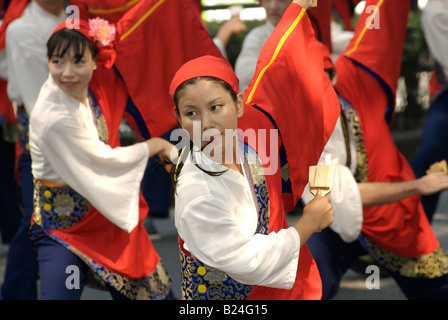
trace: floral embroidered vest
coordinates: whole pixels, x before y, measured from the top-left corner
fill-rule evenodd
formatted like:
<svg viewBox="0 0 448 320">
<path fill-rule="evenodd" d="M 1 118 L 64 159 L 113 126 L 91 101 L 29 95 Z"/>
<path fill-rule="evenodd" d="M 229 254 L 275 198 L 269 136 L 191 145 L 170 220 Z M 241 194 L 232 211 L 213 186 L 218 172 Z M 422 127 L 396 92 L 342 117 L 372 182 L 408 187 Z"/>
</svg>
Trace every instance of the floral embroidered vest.
<svg viewBox="0 0 448 320">
<path fill-rule="evenodd" d="M 179 238 L 181 273 L 182 299 L 187 300 L 246 300 L 253 288 L 253 286 L 240 283 L 230 277 L 225 273 L 217 269 L 206 265 L 194 257 L 183 249 L 183 241 Z M 248 160 L 250 171 L 254 185 L 254 190 L 257 196 L 258 214 L 258 221 L 256 233 L 264 234 L 268 233 L 270 209 L 269 208 L 269 198 L 266 181 L 262 170 L 262 166 L 260 161 L 254 150 L 245 145 L 245 155 Z"/>
</svg>

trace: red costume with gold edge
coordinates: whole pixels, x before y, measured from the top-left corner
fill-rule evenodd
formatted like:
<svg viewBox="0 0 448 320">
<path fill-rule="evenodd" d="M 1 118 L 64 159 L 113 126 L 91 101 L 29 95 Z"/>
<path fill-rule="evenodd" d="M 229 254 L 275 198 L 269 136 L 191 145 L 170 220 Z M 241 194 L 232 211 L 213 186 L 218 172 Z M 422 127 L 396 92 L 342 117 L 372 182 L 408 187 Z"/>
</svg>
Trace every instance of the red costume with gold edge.
<svg viewBox="0 0 448 320">
<path fill-rule="evenodd" d="M 169 85 L 175 73 L 185 62 L 203 55 L 211 55 L 221 57 L 221 54 L 204 28 L 202 23 L 195 14 L 194 10 L 186 0 L 154 0 L 150 1 L 141 1 L 129 11 L 117 25 L 117 36 L 116 49 L 117 55 L 116 66 L 136 107 L 128 111 L 131 115 L 143 138 L 160 136 L 177 126 L 177 122 L 172 112 L 173 104 L 168 92 Z"/>
<path fill-rule="evenodd" d="M 9 4 L 7 9 L 3 18 L 2 24 L 0 27 L 0 50 L 5 50 L 6 33 L 6 29 L 9 23 L 21 16 L 29 1 L 30 0 L 16 0 L 11 4 Z M 0 110 L 0 117 L 5 117 L 5 121 L 9 123 L 16 124 L 17 120 L 7 94 L 7 79 L 0 79 L 0 93 L 1 97 Z M 5 1 L 0 1 L 2 8 Z"/>
<path fill-rule="evenodd" d="M 141 0 L 69 0 L 70 5 L 74 5 L 78 6 L 81 12 L 81 15 L 85 15 L 89 17 L 98 17 L 106 20 L 110 23 L 117 23 L 121 19 L 123 15 L 127 12 Z"/>
<path fill-rule="evenodd" d="M 7 93 L 7 81 L 3 79 L 0 79 L 0 125 L 1 125 L 3 120 L 1 118 L 4 117 L 4 121 L 8 123 L 15 124 L 17 123 L 17 119 L 14 113 L 13 109 L 12 104 L 9 99 Z"/>
<path fill-rule="evenodd" d="M 14 0 L 9 4 L 2 22 L 2 24 L 0 28 L 0 50 L 5 50 L 6 30 L 8 25 L 14 20 L 20 17 L 25 9 L 30 0 Z"/>
<path fill-rule="evenodd" d="M 282 188 L 282 174 L 280 166 L 275 174 L 266 174 L 271 210 L 269 222 L 269 233 L 288 227 L 284 212 L 292 207 L 299 199 L 308 180 L 308 166 L 316 164 L 322 151 L 334 128 L 340 110 L 336 95 L 323 70 L 323 56 L 306 13 L 299 5 L 292 4 L 284 14 L 282 19 L 273 32 L 261 52 L 254 77 L 245 94 L 246 105 L 243 117 L 239 121 L 239 128 L 244 129 L 278 129 L 280 137 L 279 145 L 284 147 L 289 167 L 289 175 L 292 186 L 292 196 L 286 204 Z M 261 287 L 254 287 L 249 299 L 309 299 L 320 299 L 322 292 L 321 279 L 314 260 L 305 244 L 301 250 L 296 282 L 292 290 L 284 290 Z M 266 151 L 270 151 L 270 141 L 260 144 L 266 147 Z M 260 157 L 265 153 L 258 150 Z M 266 159 L 261 158 L 262 163 L 266 163 Z M 256 150 L 259 146 L 251 146 Z"/>
<path fill-rule="evenodd" d="M 415 179 L 413 171 L 407 161 L 397 148 L 391 135 L 388 124 L 393 114 L 396 90 L 401 67 L 401 59 L 407 24 L 407 19 L 410 7 L 410 0 L 369 0 L 366 4 L 366 8 L 372 5 L 379 9 L 372 25 L 377 23 L 378 29 L 369 27 L 362 21 L 367 21 L 373 14 L 365 12 L 361 15 L 354 37 L 346 50 L 335 63 L 338 75 L 337 92 L 349 102 L 355 109 L 360 121 L 367 156 L 368 182 L 395 182 Z M 362 232 L 377 245 L 400 256 L 412 258 L 433 252 L 439 244 L 426 217 L 420 201 L 420 195 L 416 195 L 384 206 L 364 207 L 364 219 Z"/>
</svg>

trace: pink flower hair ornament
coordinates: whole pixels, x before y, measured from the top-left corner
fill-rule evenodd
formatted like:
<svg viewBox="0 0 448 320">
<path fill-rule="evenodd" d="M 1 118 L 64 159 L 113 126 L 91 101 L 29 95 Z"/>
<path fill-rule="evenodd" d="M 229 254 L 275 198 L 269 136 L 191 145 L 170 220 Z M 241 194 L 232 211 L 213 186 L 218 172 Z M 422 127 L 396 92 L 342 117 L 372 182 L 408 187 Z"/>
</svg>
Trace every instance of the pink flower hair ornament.
<svg viewBox="0 0 448 320">
<path fill-rule="evenodd" d="M 110 45 L 115 39 L 116 28 L 106 20 L 97 17 L 93 19 L 89 19 L 89 36 L 93 37 L 94 41 L 101 47 L 105 47 Z"/>
<path fill-rule="evenodd" d="M 55 32 L 65 28 L 74 30 L 84 35 L 99 48 L 99 53 L 97 59 L 97 63 L 106 67 L 106 68 L 110 68 L 114 65 L 116 58 L 116 53 L 114 49 L 114 43 L 116 30 L 114 25 L 103 19 L 96 17 L 97 18 L 87 20 L 81 19 L 78 26 L 74 27 L 72 25 L 68 25 L 66 21 L 58 25 L 54 31 Z"/>
</svg>

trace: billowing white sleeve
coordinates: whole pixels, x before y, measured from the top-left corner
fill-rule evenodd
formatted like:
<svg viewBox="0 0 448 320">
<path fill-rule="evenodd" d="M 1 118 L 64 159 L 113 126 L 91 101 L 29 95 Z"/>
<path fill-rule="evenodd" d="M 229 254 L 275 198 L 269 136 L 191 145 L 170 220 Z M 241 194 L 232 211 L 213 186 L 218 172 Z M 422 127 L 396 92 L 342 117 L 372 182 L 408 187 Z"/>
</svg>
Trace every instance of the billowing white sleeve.
<svg viewBox="0 0 448 320">
<path fill-rule="evenodd" d="M 238 218 L 238 210 L 244 210 L 244 208 L 237 208 L 236 212 L 227 201 L 208 195 L 203 195 L 191 201 L 177 213 L 176 224 L 180 236 L 187 245 L 187 250 L 204 263 L 224 272 L 237 281 L 246 284 L 288 289 L 292 287 L 295 281 L 298 264 L 300 245 L 300 239 L 297 231 L 293 228 L 283 229 L 277 233 L 273 232 L 267 235 L 258 234 L 252 235 L 245 230 Z"/>
<path fill-rule="evenodd" d="M 427 4 L 422 14 L 421 21 L 426 41 L 431 53 L 439 64 L 442 66 L 446 78 L 448 78 L 448 35 L 448 0 L 430 0 Z"/>
<path fill-rule="evenodd" d="M 128 147 L 112 148 L 98 139 L 91 136 L 79 127 L 79 123 L 73 118 L 63 117 L 53 119 L 45 128 L 39 141 L 42 152 L 49 164 L 65 183 L 83 196 L 108 219 L 119 227 L 129 232 L 137 225 L 139 214 L 140 183 L 148 161 L 149 151 L 146 143 L 142 142 Z"/>
<path fill-rule="evenodd" d="M 340 235 L 345 242 L 351 242 L 357 239 L 361 231 L 363 220 L 363 210 L 361 196 L 356 181 L 350 168 L 345 165 L 347 156 L 345 139 L 342 132 L 342 128 L 340 123 L 341 119 L 339 119 L 333 133 L 324 149 L 317 164 L 326 165 L 330 165 L 335 167 L 335 176 L 331 192 L 329 194 L 334 216 L 334 221 L 329 227 Z M 307 185 L 304 190 L 302 197 L 303 201 L 307 203 L 314 197 L 309 190 L 309 185 Z M 354 163 L 352 170 L 356 167 L 356 150 L 352 147 L 352 163 Z"/>
</svg>

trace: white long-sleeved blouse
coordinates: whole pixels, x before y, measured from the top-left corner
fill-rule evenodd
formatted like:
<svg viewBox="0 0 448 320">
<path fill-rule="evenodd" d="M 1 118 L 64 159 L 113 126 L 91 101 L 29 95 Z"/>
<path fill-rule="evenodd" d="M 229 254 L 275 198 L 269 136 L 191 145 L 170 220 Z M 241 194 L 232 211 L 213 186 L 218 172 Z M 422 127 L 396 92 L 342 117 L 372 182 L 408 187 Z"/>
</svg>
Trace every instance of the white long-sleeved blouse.
<svg viewBox="0 0 448 320">
<path fill-rule="evenodd" d="M 37 101 L 32 111 L 30 119 L 30 146 L 32 161 L 32 171 L 34 178 L 68 185 L 84 197 L 107 218 L 119 227 L 129 232 L 137 225 L 139 212 L 139 201 L 140 183 L 144 173 L 148 159 L 149 151 L 145 142 L 126 147 L 112 148 L 100 140 L 97 128 L 94 121 L 92 112 L 87 101 L 85 105 L 65 94 L 59 89 L 50 75 L 42 87 Z"/>
<path fill-rule="evenodd" d="M 298 264 L 300 247 L 300 239 L 297 231 L 292 227 L 267 234 L 256 234 L 258 212 L 254 197 L 253 186 L 248 179 L 250 174 L 246 166 L 243 174 L 212 161 L 196 148 L 193 148 L 182 169 L 176 186 L 175 205 L 175 224 L 180 236 L 185 243 L 184 248 L 203 263 L 222 271 L 237 281 L 246 284 L 288 289 L 294 285 Z M 214 172 L 225 172 L 217 176 L 208 175 L 194 164 L 198 162 L 202 169 Z"/>
</svg>

